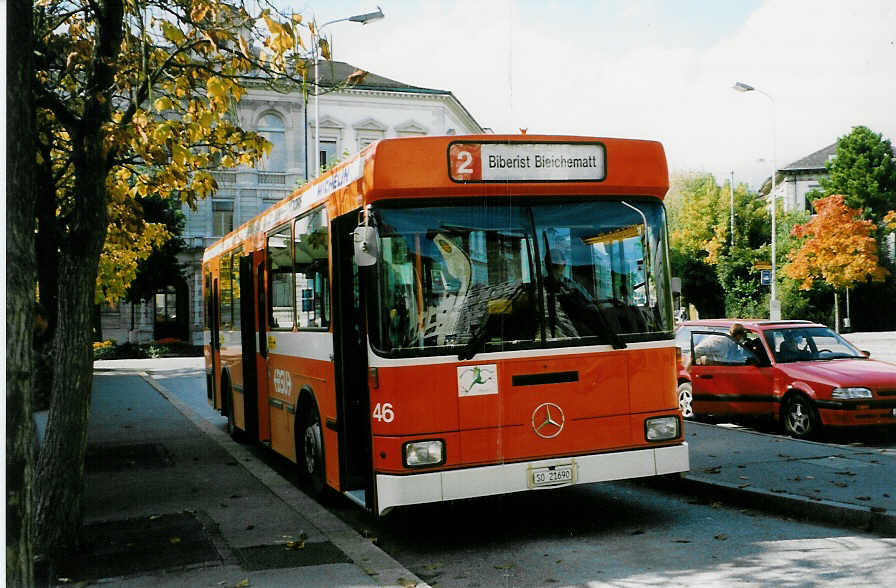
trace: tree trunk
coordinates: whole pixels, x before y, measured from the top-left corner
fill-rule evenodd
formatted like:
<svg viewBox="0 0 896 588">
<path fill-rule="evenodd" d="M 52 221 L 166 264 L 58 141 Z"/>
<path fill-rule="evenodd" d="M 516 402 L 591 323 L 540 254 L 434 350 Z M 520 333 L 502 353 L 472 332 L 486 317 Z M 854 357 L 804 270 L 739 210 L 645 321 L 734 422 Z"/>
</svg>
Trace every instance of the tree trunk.
<svg viewBox="0 0 896 588">
<path fill-rule="evenodd" d="M 46 410 L 49 406 L 52 387 L 53 341 L 57 320 L 58 267 L 59 253 L 58 231 L 56 215 L 56 189 L 53 181 L 52 158 L 50 150 L 46 149 L 42 154 L 45 164 L 38 169 L 36 181 L 37 208 L 36 212 L 37 226 L 35 245 L 37 260 L 37 274 L 39 303 L 35 320 L 41 325 L 36 329 L 34 342 L 33 401 L 36 410 Z"/>
<path fill-rule="evenodd" d="M 34 251 L 34 129 L 36 125 L 32 97 L 32 8 L 30 0 L 10 0 L 7 12 L 6 149 L 7 153 L 6 234 L 6 345 L 7 349 L 6 384 L 6 585 L 11 586 L 31 586 L 34 582 L 32 533 L 33 474 L 36 451 L 36 437 L 31 405 L 32 340 L 33 336 L 35 268 Z"/>
<path fill-rule="evenodd" d="M 123 35 L 124 7 L 122 0 L 106 0 L 94 3 L 96 46 L 88 73 L 87 87 L 94 89 L 80 114 L 69 127 L 74 180 L 72 191 L 75 201 L 66 225 L 68 232 L 60 244 L 56 330 L 53 343 L 54 355 L 52 393 L 46 436 L 39 460 L 35 489 L 38 495 L 35 509 L 36 547 L 53 561 L 74 549 L 79 543 L 82 518 L 82 500 L 85 482 L 84 467 L 92 378 L 92 321 L 98 264 L 108 225 L 105 179 L 110 167 L 110 154 L 106 151 L 104 125 L 111 120 L 112 85 L 114 80 L 113 57 L 120 50 Z"/>
<path fill-rule="evenodd" d="M 71 232 L 60 253 L 57 305 L 58 321 L 53 342 L 53 357 L 52 391 L 46 435 L 38 463 L 36 517 L 38 550 L 53 560 L 78 546 L 82 516 L 82 498 L 85 484 L 84 463 L 92 381 L 92 335 L 95 289 L 99 259 L 107 228 L 107 218 L 105 202 L 105 181 L 106 171 L 102 154 L 102 141 L 82 140 L 80 152 L 75 156 L 75 193 L 79 195 L 78 206 L 72 216 Z"/>
<path fill-rule="evenodd" d="M 41 552 L 53 560 L 78 546 L 82 519 L 82 499 L 85 483 L 84 461 L 86 452 L 87 431 L 92 383 L 92 345 L 91 326 L 99 247 L 93 246 L 95 253 L 88 258 L 72 251 L 63 252 L 60 273 L 59 319 L 54 340 L 53 386 L 46 435 L 39 460 L 36 488 L 38 498 L 36 506 L 37 545 Z M 104 227 L 98 227 L 96 232 L 105 235 Z"/>
</svg>

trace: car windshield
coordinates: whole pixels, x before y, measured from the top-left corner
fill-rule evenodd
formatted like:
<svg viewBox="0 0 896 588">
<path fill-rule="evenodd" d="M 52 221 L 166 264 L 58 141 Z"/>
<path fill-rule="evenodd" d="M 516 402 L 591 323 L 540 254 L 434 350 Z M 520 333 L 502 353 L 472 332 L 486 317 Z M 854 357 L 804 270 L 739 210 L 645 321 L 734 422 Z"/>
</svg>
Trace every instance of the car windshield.
<svg viewBox="0 0 896 588">
<path fill-rule="evenodd" d="M 829 360 L 847 358 L 866 358 L 863 354 L 839 335 L 827 327 L 800 327 L 769 330 L 765 331 L 765 338 L 774 355 L 776 362 L 781 363 L 802 361 Z"/>
<path fill-rule="evenodd" d="M 483 350 L 602 343 L 623 347 L 629 341 L 671 337 L 672 321 L 664 211 L 661 203 L 626 200 L 497 206 L 486 201 L 476 205 L 377 209 L 371 213 L 380 236 L 380 262 L 376 265 L 375 292 L 370 324 L 371 340 L 376 351 L 390 355 L 457 353 L 463 360 Z"/>
</svg>

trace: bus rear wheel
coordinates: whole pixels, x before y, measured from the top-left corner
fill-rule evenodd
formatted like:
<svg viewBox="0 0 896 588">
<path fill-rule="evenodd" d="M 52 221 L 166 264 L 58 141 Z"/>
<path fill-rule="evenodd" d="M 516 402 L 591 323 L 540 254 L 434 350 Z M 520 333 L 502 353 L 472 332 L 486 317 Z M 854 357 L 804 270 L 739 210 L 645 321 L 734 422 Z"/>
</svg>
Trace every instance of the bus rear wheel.
<svg viewBox="0 0 896 588">
<path fill-rule="evenodd" d="M 232 388 L 228 380 L 222 378 L 222 396 L 223 410 L 226 414 L 227 418 L 226 430 L 229 436 L 235 441 L 242 443 L 244 439 L 242 432 L 235 424 L 234 415 L 234 405 Z"/>
<path fill-rule="evenodd" d="M 304 411 L 301 432 L 301 453 L 298 458 L 301 477 L 308 482 L 313 496 L 318 499 L 322 499 L 326 488 L 324 461 L 324 455 L 320 417 L 316 408 L 312 405 Z"/>
</svg>

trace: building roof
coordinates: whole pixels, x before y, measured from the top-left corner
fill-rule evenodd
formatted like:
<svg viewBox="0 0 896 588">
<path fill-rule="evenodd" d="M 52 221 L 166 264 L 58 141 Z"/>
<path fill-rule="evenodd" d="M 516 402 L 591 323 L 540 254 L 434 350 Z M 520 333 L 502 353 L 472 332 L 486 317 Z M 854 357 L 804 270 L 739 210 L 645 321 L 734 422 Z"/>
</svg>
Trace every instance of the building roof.
<svg viewBox="0 0 896 588">
<path fill-rule="evenodd" d="M 318 66 L 318 80 L 320 85 L 324 87 L 332 87 L 342 85 L 357 72 L 360 72 L 356 80 L 347 84 L 346 89 L 359 90 L 397 92 L 413 94 L 421 94 L 447 97 L 454 101 L 457 105 L 476 127 L 484 129 L 461 102 L 455 97 L 451 91 L 421 87 L 408 84 L 387 78 L 361 69 L 351 64 L 345 62 L 329 60 L 320 60 Z"/>
<path fill-rule="evenodd" d="M 815 171 L 822 171 L 826 170 L 826 164 L 828 160 L 836 154 L 837 143 L 836 142 L 783 167 L 779 168 L 778 172 Z"/>
<path fill-rule="evenodd" d="M 400 92 L 450 95 L 451 91 L 420 87 L 393 80 L 370 72 L 365 72 L 356 83 L 349 83 L 348 87 L 355 89 L 395 91 Z M 319 60 L 318 73 L 320 85 L 330 87 L 344 83 L 357 71 L 364 72 L 364 70 L 345 62 L 326 60 Z"/>
</svg>

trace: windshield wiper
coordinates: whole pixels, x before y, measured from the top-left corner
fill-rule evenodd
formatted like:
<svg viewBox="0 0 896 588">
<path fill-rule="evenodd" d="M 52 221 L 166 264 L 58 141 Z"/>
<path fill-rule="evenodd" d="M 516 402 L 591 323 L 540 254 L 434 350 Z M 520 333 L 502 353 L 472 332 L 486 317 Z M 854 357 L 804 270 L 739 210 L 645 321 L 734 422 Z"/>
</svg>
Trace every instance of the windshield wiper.
<svg viewBox="0 0 896 588">
<path fill-rule="evenodd" d="M 490 297 L 485 300 L 485 305 L 484 320 L 481 321 L 473 333 L 471 338 L 461 349 L 458 355 L 458 359 L 462 361 L 471 359 L 484 348 L 488 340 L 488 334 L 494 318 L 502 315 L 505 312 L 497 313 L 491 313 L 489 310 L 489 302 L 497 300 L 506 300 L 504 309 L 501 311 L 507 311 L 511 309 L 513 304 L 520 295 L 526 292 L 526 287 L 528 284 L 520 282 L 506 298 L 502 296 L 494 298 Z"/>
</svg>

